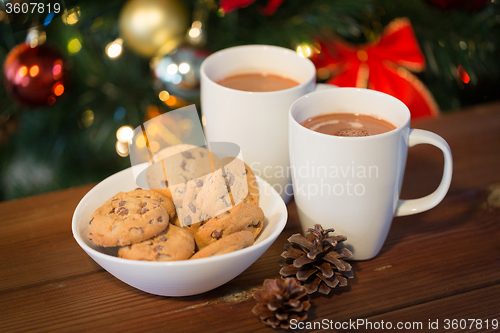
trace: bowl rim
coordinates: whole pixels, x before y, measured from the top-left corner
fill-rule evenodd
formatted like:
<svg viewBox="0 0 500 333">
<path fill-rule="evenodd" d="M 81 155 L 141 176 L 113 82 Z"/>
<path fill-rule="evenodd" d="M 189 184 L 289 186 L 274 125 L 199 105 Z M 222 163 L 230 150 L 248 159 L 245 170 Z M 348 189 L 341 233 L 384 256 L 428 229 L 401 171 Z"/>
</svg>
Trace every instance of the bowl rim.
<svg viewBox="0 0 500 333">
<path fill-rule="evenodd" d="M 259 248 L 266 247 L 270 247 L 282 232 L 286 225 L 288 218 L 288 212 L 285 203 L 281 197 L 273 187 L 259 176 L 255 175 L 259 186 L 269 187 L 265 192 L 270 190 L 271 196 L 276 198 L 279 209 L 282 213 L 275 225 L 270 235 L 266 238 L 246 248 L 232 252 L 216 256 L 191 260 L 190 259 L 174 261 L 149 261 L 133 260 L 116 257 L 96 250 L 87 245 L 79 231 L 79 221 L 78 216 L 80 211 L 84 209 L 84 203 L 88 197 L 90 197 L 99 185 L 112 177 L 115 177 L 121 173 L 131 172 L 132 166 L 114 174 L 106 178 L 97 184 L 90 190 L 85 195 L 80 201 L 75 209 L 72 219 L 72 231 L 74 239 L 85 252 L 95 260 L 94 257 L 108 261 L 142 267 L 148 266 L 153 267 L 178 267 L 189 266 L 198 263 L 209 264 L 240 256 L 255 251 Z"/>
</svg>

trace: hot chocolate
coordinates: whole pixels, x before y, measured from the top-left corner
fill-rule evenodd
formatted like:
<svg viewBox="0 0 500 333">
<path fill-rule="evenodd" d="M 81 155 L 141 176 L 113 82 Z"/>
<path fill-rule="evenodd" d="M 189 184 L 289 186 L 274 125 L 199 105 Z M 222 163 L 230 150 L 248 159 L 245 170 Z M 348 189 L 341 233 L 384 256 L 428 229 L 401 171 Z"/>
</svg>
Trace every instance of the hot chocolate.
<svg viewBox="0 0 500 333">
<path fill-rule="evenodd" d="M 256 73 L 251 73 L 232 75 L 218 80 L 217 83 L 226 87 L 238 90 L 254 92 L 267 92 L 283 90 L 297 86 L 299 83 L 289 78 L 273 74 L 262 72 L 254 72 Z"/>
<path fill-rule="evenodd" d="M 321 133 L 337 136 L 357 137 L 381 134 L 392 130 L 396 128 L 396 126 L 389 122 L 375 116 L 351 113 L 330 113 L 316 116 L 308 119 L 302 122 L 301 125 L 314 131 Z"/>
</svg>

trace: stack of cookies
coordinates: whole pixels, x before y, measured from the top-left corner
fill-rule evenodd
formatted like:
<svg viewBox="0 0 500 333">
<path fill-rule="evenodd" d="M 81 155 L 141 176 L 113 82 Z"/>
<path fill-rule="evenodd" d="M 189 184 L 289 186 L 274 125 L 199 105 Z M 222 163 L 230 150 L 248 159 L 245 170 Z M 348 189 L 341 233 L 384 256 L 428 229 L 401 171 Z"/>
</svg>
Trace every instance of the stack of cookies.
<svg viewBox="0 0 500 333">
<path fill-rule="evenodd" d="M 88 237 L 95 245 L 105 247 L 119 247 L 118 256 L 125 259 L 155 261 L 169 261 L 204 258 L 231 252 L 251 246 L 263 228 L 265 216 L 258 204 L 259 193 L 255 176 L 248 166 L 241 161 L 233 158 L 219 159 L 212 157 L 212 162 L 216 171 L 200 175 L 200 169 L 206 169 L 206 166 L 196 166 L 196 158 L 204 159 L 211 154 L 206 150 L 198 147 L 194 150 L 182 151 L 180 155 L 166 161 L 169 168 L 180 167 L 183 181 L 172 185 L 158 174 L 166 171 L 157 167 L 160 163 L 152 164 L 158 168 L 150 168 L 147 175 L 149 186 L 155 190 L 138 189 L 125 193 L 121 192 L 114 196 L 94 212 L 88 225 Z M 172 161 L 179 165 L 172 165 Z"/>
</svg>

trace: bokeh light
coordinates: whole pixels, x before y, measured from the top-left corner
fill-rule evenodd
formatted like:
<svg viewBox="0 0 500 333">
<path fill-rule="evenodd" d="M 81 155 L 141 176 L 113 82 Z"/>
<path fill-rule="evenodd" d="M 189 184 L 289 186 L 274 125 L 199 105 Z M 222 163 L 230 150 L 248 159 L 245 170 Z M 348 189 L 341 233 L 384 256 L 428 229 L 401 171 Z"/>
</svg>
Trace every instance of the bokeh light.
<svg viewBox="0 0 500 333">
<path fill-rule="evenodd" d="M 68 51 L 73 54 L 74 54 L 80 51 L 82 47 L 81 43 L 77 38 L 73 38 L 68 44 Z"/>
<path fill-rule="evenodd" d="M 168 100 L 170 96 L 170 94 L 166 91 L 164 90 L 159 93 L 159 99 L 164 102 Z"/>
<path fill-rule="evenodd" d="M 23 66 L 19 68 L 18 72 L 18 76 L 21 78 L 25 77 L 27 75 L 28 71 L 28 70 L 27 66 Z"/>
<path fill-rule="evenodd" d="M 105 51 L 109 58 L 113 59 L 118 57 L 121 55 L 123 48 L 122 49 L 123 40 L 119 38 L 114 41 L 108 44 L 106 47 Z"/>
<path fill-rule="evenodd" d="M 470 81 L 470 77 L 462 65 L 459 65 L 457 69 L 457 74 L 460 79 L 463 83 L 468 84 Z"/>
<path fill-rule="evenodd" d="M 88 127 L 92 125 L 94 120 L 94 113 L 92 110 L 88 109 L 82 113 L 81 120 L 81 122 L 84 127 Z"/>
<path fill-rule="evenodd" d="M 167 73 L 171 75 L 173 75 L 177 73 L 178 71 L 178 66 L 175 64 L 173 63 L 167 66 Z"/>
<path fill-rule="evenodd" d="M 62 83 L 58 82 L 56 82 L 53 87 L 53 91 L 54 95 L 59 96 L 61 96 L 64 92 L 64 87 Z"/>
<path fill-rule="evenodd" d="M 117 140 L 121 142 L 127 142 L 131 141 L 134 135 L 134 132 L 132 127 L 130 126 L 123 126 L 119 128 L 116 133 Z"/>
<path fill-rule="evenodd" d="M 127 143 L 125 142 L 117 141 L 115 146 L 117 154 L 122 157 L 124 157 L 128 156 L 129 152 L 129 148 Z"/>
<path fill-rule="evenodd" d="M 309 58 L 312 54 L 313 52 L 311 46 L 305 43 L 304 43 L 297 46 L 296 51 L 300 57 Z"/>
<path fill-rule="evenodd" d="M 39 72 L 39 66 L 35 65 L 31 67 L 29 71 L 30 76 L 33 77 L 37 76 Z"/>
<path fill-rule="evenodd" d="M 80 7 L 76 7 L 68 10 L 66 9 L 63 14 L 62 17 L 63 22 L 68 25 L 72 25 L 77 23 L 79 20 L 81 11 L 80 13 Z"/>
<path fill-rule="evenodd" d="M 184 74 L 188 73 L 190 69 L 190 65 L 189 64 L 184 62 L 185 63 L 181 63 L 178 68 L 179 72 L 179 73 Z"/>
</svg>

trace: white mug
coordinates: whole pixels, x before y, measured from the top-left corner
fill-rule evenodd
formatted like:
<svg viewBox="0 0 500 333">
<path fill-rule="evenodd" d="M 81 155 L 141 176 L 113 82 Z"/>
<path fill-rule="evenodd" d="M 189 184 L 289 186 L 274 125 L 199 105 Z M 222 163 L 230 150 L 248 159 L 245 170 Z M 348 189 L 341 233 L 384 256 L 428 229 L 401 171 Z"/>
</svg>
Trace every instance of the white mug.
<svg viewBox="0 0 500 333">
<path fill-rule="evenodd" d="M 316 224 L 321 224 L 324 229 L 335 228 L 335 233 L 347 236 L 346 246 L 353 252 L 354 260 L 364 260 L 373 258 L 378 254 L 388 234 L 393 217 L 413 214 L 433 208 L 444 198 L 450 186 L 452 175 L 452 156 L 449 146 L 440 136 L 424 130 L 410 129 L 410 113 L 406 105 L 394 97 L 373 90 L 353 88 L 337 88 L 310 93 L 300 98 L 290 107 L 289 118 L 290 161 L 292 169 L 294 195 L 298 210 L 300 222 L 303 229 L 311 228 Z M 423 143 L 437 146 L 444 154 L 444 171 L 440 185 L 433 193 L 419 199 L 405 200 L 399 199 L 405 166 L 408 147 Z M 316 132 L 301 125 L 305 120 L 318 115 L 337 112 L 374 115 L 395 125 L 396 129 L 381 134 L 362 137 L 342 137 Z"/>
<path fill-rule="evenodd" d="M 201 98 L 202 116 L 207 142 L 229 142 L 237 144 L 241 150 L 244 160 L 256 174 L 271 184 L 287 203 L 293 193 L 289 171 L 288 136 L 288 112 L 291 105 L 296 99 L 314 90 L 315 86 L 316 70 L 310 59 L 302 58 L 292 50 L 275 46 L 257 45 L 247 45 L 225 49 L 208 56 L 201 65 Z M 283 76 L 298 81 L 299 85 L 285 90 L 266 92 L 252 92 L 236 90 L 217 84 L 218 80 L 230 75 L 249 73 L 265 72 Z"/>
</svg>

